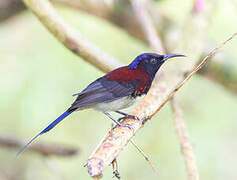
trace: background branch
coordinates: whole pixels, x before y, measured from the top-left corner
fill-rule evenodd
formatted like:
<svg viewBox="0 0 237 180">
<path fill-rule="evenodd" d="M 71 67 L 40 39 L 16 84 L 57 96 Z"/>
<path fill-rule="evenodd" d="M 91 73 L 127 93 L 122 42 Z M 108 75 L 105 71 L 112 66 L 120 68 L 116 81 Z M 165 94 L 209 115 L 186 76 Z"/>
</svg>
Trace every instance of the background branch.
<svg viewBox="0 0 237 180">
<path fill-rule="evenodd" d="M 23 1 L 15 0 L 0 0 L 0 21 L 6 20 L 8 18 L 14 15 L 15 15 L 25 9 L 25 7 L 23 3 L 21 2 Z"/>
<path fill-rule="evenodd" d="M 165 52 L 161 40 L 157 35 L 156 29 L 153 24 L 152 20 L 148 13 L 146 9 L 146 3 L 145 5 L 144 1 L 138 0 L 130 0 L 131 3 L 134 11 L 137 17 L 137 19 L 140 23 L 143 31 L 144 31 L 145 36 L 147 39 L 152 49 L 161 54 Z"/>
<path fill-rule="evenodd" d="M 101 70 L 106 72 L 119 66 L 121 66 L 121 63 L 116 60 L 102 51 L 100 49 L 83 37 L 62 20 L 61 18 L 56 12 L 48 0 L 24 0 L 25 5 L 35 13 L 35 14 L 39 19 L 57 39 L 61 42 L 69 49 L 76 54 L 80 56 L 85 60 L 92 64 L 94 66 Z"/>
<path fill-rule="evenodd" d="M 96 4 L 90 1 L 76 0 L 77 1 L 59 0 L 53 0 L 53 2 L 71 7 L 81 11 L 85 11 L 86 12 L 104 19 L 115 25 L 120 27 L 126 30 L 131 35 L 144 41 L 146 41 L 146 37 L 144 35 L 143 31 L 140 27 L 140 23 L 136 16 L 131 10 L 131 6 L 128 0 L 113 1 L 113 6 L 106 6 L 105 3 L 101 2 L 99 6 Z M 153 1 L 146 1 L 146 5 L 148 6 L 149 10 L 149 12 L 153 15 L 156 26 L 157 24 L 156 28 L 160 30 L 165 26 L 172 23 L 171 22 L 171 21 L 165 13 L 165 11 L 163 11 L 157 7 Z"/>
<path fill-rule="evenodd" d="M 185 160 L 185 163 L 188 174 L 188 179 L 191 180 L 197 180 L 199 179 L 199 175 L 198 170 L 196 163 L 196 158 L 193 149 L 192 144 L 190 143 L 188 131 L 186 127 L 181 108 L 176 96 L 174 96 L 171 102 L 172 102 L 172 107 L 174 119 L 175 126 L 182 152 Z"/>
<path fill-rule="evenodd" d="M 29 150 L 40 154 L 46 156 L 54 155 L 59 156 L 70 156 L 77 155 L 79 150 L 77 149 L 79 148 L 71 147 L 67 147 L 63 145 L 55 144 L 49 143 L 51 144 L 41 143 L 34 143 L 28 148 Z M 21 146 L 27 142 L 28 141 L 24 141 L 16 137 L 7 136 L 5 135 L 1 135 L 0 138 L 0 146 L 5 147 L 16 148 L 23 147 Z"/>
</svg>

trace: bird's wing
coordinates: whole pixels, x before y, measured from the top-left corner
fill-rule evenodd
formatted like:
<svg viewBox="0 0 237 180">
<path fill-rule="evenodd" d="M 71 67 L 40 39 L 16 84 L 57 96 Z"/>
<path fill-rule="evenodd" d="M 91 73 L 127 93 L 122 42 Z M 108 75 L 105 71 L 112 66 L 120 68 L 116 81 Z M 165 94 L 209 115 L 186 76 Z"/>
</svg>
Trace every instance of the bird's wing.
<svg viewBox="0 0 237 180">
<path fill-rule="evenodd" d="M 133 84 L 129 83 L 123 83 L 115 81 L 110 80 L 105 77 L 102 77 L 92 83 L 85 89 L 81 92 L 77 94 L 74 94 L 78 96 L 76 100 L 69 109 L 70 110 L 72 111 L 79 108 L 91 106 L 100 103 L 113 101 L 122 97 L 131 95 L 134 91 L 135 90 L 135 86 Z"/>
</svg>

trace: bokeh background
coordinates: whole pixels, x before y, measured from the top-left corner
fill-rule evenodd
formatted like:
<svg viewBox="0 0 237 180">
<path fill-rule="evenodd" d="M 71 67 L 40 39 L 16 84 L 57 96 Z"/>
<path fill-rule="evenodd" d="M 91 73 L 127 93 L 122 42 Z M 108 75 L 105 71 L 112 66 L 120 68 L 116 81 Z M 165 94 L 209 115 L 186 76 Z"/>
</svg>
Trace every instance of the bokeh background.
<svg viewBox="0 0 237 180">
<path fill-rule="evenodd" d="M 71 95 L 83 89 L 87 84 L 103 74 L 103 73 L 71 52 L 55 39 L 31 12 L 25 9 L 20 2 L 12 0 L 14 5 L 8 6 L 6 1 L 0 0 L 0 116 L 0 136 L 5 137 L 9 136 L 25 140 L 29 139 L 40 131 L 66 109 L 74 99 Z M 194 147 L 201 179 L 233 180 L 237 178 L 237 122 L 237 102 L 236 91 L 220 83 L 210 80 L 202 75 L 195 75 L 178 93 L 190 135 L 190 139 Z M 18 148 L 10 148 L 0 144 L 0 180 L 59 179 L 90 179 L 83 165 L 100 140 L 111 126 L 111 122 L 101 113 L 89 110 L 79 112 L 74 113 L 53 130 L 38 139 L 40 143 L 57 144 L 78 148 L 79 152 L 74 156 L 63 157 L 53 156 L 44 156 L 36 152 L 26 151 L 19 158 L 15 158 Z M 175 131 L 171 107 L 169 103 L 134 137 L 134 140 L 150 158 L 158 170 L 159 176 L 158 178 L 139 152 L 129 143 L 118 158 L 119 171 L 123 179 L 137 180 L 150 179 L 169 179 L 184 180 L 187 175 L 183 158 L 180 151 L 180 146 Z M 124 14 L 129 14 L 132 10 L 126 1 L 101 0 L 87 1 L 63 1 L 59 3 L 54 1 L 54 6 L 63 19 L 88 39 L 109 54 L 126 64 L 139 54 L 151 51 L 147 43 L 129 33 L 123 28 L 101 17 L 109 17 L 113 12 L 118 20 Z M 225 1 L 215 1 L 211 16 L 207 21 L 208 25 L 203 36 L 205 40 L 202 47 L 204 53 L 216 46 L 237 30 L 236 18 L 237 14 L 237 0 L 227 0 Z M 153 2 L 153 8 L 158 8 L 163 16 L 162 25 L 158 30 L 163 31 L 163 40 L 174 42 L 170 45 L 175 50 L 175 45 L 184 40 L 179 38 L 184 24 L 190 19 L 195 1 L 183 0 L 158 0 Z M 237 69 L 237 39 L 233 39 L 215 58 L 224 66 L 217 67 L 235 73 Z M 104 179 L 112 179 L 112 168 L 108 167 L 104 172 Z M 237 74 L 227 74 L 226 79 L 237 79 Z M 207 1 L 203 0 L 201 8 L 209 5 Z M 192 56 L 192 52 L 188 52 L 187 56 Z M 237 87 L 232 82 L 231 87 Z M 119 24 L 123 24 L 123 17 Z"/>
</svg>

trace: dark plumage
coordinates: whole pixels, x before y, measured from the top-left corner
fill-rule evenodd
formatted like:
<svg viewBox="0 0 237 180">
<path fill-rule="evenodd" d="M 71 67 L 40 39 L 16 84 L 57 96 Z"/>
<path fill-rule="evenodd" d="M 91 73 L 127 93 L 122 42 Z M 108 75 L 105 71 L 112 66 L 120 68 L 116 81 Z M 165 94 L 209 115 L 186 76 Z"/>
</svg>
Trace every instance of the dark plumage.
<svg viewBox="0 0 237 180">
<path fill-rule="evenodd" d="M 182 56 L 184 55 L 175 54 L 161 55 L 153 53 L 145 53 L 136 57 L 132 63 L 127 66 L 121 67 L 112 71 L 108 73 L 102 77 L 96 80 L 89 85 L 81 92 L 73 95 L 78 97 L 76 99 L 69 109 L 60 116 L 42 131 L 38 134 L 18 152 L 17 156 L 34 140 L 39 136 L 49 131 L 65 118 L 73 112 L 77 110 L 92 108 L 101 111 L 116 123 L 117 125 L 129 127 L 127 124 L 123 124 L 113 118 L 108 112 L 110 111 L 114 111 L 127 117 L 138 119 L 138 118 L 119 111 L 118 110 L 125 108 L 133 104 L 138 96 L 146 94 L 149 90 L 156 73 L 164 62 L 168 59 L 174 57 Z"/>
</svg>

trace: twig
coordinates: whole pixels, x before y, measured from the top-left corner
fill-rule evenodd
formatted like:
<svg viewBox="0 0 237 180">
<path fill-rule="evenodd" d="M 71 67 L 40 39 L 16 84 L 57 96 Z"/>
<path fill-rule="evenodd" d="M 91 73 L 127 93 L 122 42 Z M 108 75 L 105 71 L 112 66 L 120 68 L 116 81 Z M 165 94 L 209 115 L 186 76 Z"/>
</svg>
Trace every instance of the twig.
<svg viewBox="0 0 237 180">
<path fill-rule="evenodd" d="M 53 155 L 60 156 L 72 156 L 77 154 L 78 153 L 78 149 L 77 148 L 73 148 L 65 147 L 61 145 L 50 144 L 36 143 L 31 145 L 28 149 L 30 150 L 38 153 L 45 156 Z M 23 144 L 25 144 L 25 141 L 19 139 L 19 138 L 7 136 L 5 135 L 1 135 L 0 138 L 0 146 L 13 148 L 17 148 L 22 147 Z"/>
<path fill-rule="evenodd" d="M 186 167 L 188 174 L 188 179 L 191 180 L 198 180 L 199 178 L 198 169 L 196 164 L 196 160 L 192 145 L 190 141 L 189 140 L 189 135 L 183 118 L 183 114 L 176 96 L 174 96 L 172 100 L 172 108 L 174 117 L 174 121 L 176 130 L 181 148 L 185 161 Z"/>
<path fill-rule="evenodd" d="M 214 82 L 219 84 L 229 91 L 235 94 L 237 94 L 237 72 L 235 67 L 234 69 L 233 63 L 229 60 L 231 60 L 231 57 L 227 55 L 222 55 L 224 56 L 216 56 L 212 58 L 213 60 L 206 64 L 204 68 L 201 69 L 203 70 L 198 71 L 198 75 L 199 74 Z"/>
<path fill-rule="evenodd" d="M 152 87 L 147 95 L 131 114 L 136 115 L 143 120 L 143 122 L 132 119 L 127 119 L 123 122 L 129 124 L 133 127 L 133 131 L 125 127 L 118 127 L 113 130 L 113 133 L 108 133 L 106 137 L 102 141 L 101 143 L 87 161 L 86 165 L 88 169 L 90 176 L 95 177 L 101 176 L 103 169 L 107 167 L 119 154 L 135 134 L 143 125 L 147 120 L 152 118 L 168 101 L 199 69 L 205 65 L 205 64 L 216 52 L 237 35 L 237 33 L 235 33 L 223 43 L 218 47 L 211 51 L 209 55 L 205 57 L 201 63 L 182 81 L 177 86 L 177 82 L 174 82 L 168 79 L 169 83 L 168 89 L 158 89 L 160 88 L 164 88 L 160 80 L 159 88 L 157 87 L 157 83 L 154 83 Z M 163 90 L 162 95 L 158 93 L 161 90 Z M 169 89 L 172 88 L 173 90 Z M 161 95 L 161 97 L 158 96 Z"/>
<path fill-rule="evenodd" d="M 122 64 L 102 51 L 96 46 L 83 37 L 62 20 L 61 18 L 56 12 L 48 0 L 24 0 L 25 5 L 35 13 L 35 14 L 39 19 L 57 39 L 61 42 L 69 49 L 76 54 L 80 56 L 85 60 L 92 64 L 94 66 L 101 70 L 106 72 L 111 70 L 121 65 Z"/>
<path fill-rule="evenodd" d="M 139 148 L 135 142 L 131 139 L 130 141 L 134 146 L 142 155 L 148 163 L 154 172 L 157 176 L 158 178 L 159 175 L 157 170 L 151 162 L 148 157 L 141 148 Z"/>
</svg>

